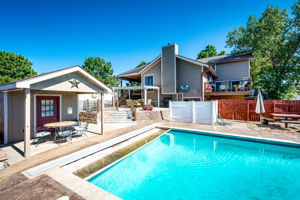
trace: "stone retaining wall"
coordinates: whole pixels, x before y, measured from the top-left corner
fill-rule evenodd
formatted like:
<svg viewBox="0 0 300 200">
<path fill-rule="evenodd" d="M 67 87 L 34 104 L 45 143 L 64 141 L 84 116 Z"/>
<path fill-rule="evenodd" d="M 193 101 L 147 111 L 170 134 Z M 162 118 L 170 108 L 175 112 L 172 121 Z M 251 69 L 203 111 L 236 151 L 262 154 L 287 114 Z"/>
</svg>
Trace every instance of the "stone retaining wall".
<svg viewBox="0 0 300 200">
<path fill-rule="evenodd" d="M 154 121 L 161 120 L 169 120 L 169 110 L 159 110 L 147 111 L 137 110 L 136 113 L 136 121 L 151 121 L 156 120 Z"/>
<path fill-rule="evenodd" d="M 98 114 L 97 112 L 80 112 L 79 115 L 79 121 L 86 122 L 94 124 L 97 124 Z"/>
</svg>

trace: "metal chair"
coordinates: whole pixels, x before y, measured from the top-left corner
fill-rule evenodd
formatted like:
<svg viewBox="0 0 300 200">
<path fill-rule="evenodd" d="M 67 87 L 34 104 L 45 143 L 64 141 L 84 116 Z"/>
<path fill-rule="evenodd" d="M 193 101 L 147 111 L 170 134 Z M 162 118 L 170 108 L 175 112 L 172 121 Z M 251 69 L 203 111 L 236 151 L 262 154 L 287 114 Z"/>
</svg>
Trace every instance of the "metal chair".
<svg viewBox="0 0 300 200">
<path fill-rule="evenodd" d="M 56 136 L 55 139 L 56 142 L 56 138 L 57 136 L 59 140 L 59 144 L 61 144 L 62 140 L 62 139 L 66 139 L 67 142 L 69 138 L 69 143 L 72 143 L 72 129 L 70 128 L 67 129 L 63 129 L 58 131 Z"/>
<path fill-rule="evenodd" d="M 49 140 L 51 137 L 51 132 L 47 130 L 46 130 L 43 128 L 37 128 L 32 130 L 33 139 L 33 143 L 36 143 L 36 147 L 42 140 L 46 141 L 47 137 Z"/>
<path fill-rule="evenodd" d="M 87 129 L 89 124 L 86 122 L 79 122 L 77 126 L 73 126 L 74 131 L 73 135 L 76 136 L 80 136 L 84 134 L 87 138 L 88 137 L 86 133 Z"/>
</svg>

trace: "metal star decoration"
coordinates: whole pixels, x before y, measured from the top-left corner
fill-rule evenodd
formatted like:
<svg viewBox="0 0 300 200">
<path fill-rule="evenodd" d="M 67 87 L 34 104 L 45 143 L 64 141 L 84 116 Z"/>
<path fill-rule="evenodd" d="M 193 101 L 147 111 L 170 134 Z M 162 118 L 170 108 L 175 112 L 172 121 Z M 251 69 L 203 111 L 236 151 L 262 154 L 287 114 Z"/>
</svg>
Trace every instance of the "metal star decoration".
<svg viewBox="0 0 300 200">
<path fill-rule="evenodd" d="M 81 83 L 75 79 L 74 79 L 70 81 L 68 81 L 72 84 L 71 88 L 75 87 L 78 88 L 78 84 Z"/>
</svg>

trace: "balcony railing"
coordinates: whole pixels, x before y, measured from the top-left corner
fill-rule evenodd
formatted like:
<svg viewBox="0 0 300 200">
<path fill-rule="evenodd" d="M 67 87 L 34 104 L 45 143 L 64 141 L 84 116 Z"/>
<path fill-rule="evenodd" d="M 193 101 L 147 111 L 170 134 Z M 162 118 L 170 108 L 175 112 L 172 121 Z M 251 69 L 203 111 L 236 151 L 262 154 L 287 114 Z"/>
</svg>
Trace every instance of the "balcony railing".
<svg viewBox="0 0 300 200">
<path fill-rule="evenodd" d="M 205 84 L 205 93 L 218 92 L 242 92 L 249 91 L 249 93 L 252 89 L 252 84 L 250 80 L 241 80 L 237 81 L 222 81 L 210 82 Z"/>
</svg>

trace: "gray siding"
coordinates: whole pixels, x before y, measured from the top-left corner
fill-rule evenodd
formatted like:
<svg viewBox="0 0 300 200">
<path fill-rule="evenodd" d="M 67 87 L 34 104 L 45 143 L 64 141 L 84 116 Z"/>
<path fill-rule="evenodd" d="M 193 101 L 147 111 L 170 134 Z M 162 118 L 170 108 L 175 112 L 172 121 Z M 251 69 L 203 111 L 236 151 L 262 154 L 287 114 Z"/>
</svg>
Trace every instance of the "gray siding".
<svg viewBox="0 0 300 200">
<path fill-rule="evenodd" d="M 176 61 L 175 57 L 177 53 L 177 45 L 173 44 L 175 45 L 170 45 L 163 47 L 162 48 L 162 93 L 168 93 L 173 94 L 171 93 L 176 93 Z"/>
<path fill-rule="evenodd" d="M 8 142 L 14 142 L 24 140 L 24 91 L 16 91 L 14 92 L 9 92 L 8 95 Z M 41 94 L 46 96 L 49 94 L 61 95 L 61 100 L 62 104 L 61 107 L 62 109 L 60 114 L 62 118 L 62 121 L 73 120 L 77 120 L 77 97 L 76 93 L 72 92 L 61 92 L 41 91 L 31 91 L 31 130 L 36 126 L 34 123 L 34 94 Z M 73 113 L 69 115 L 67 112 L 67 107 L 72 107 Z"/>
<path fill-rule="evenodd" d="M 153 75 L 154 81 L 154 86 L 162 87 L 161 86 L 161 62 L 159 62 L 156 64 L 151 68 L 142 74 L 141 77 L 142 77 L 141 80 L 142 85 L 145 85 L 145 76 L 149 75 Z M 157 105 L 157 90 L 153 90 L 148 92 L 147 98 L 152 100 L 154 103 L 154 105 Z M 142 98 L 144 98 L 144 91 L 142 91 Z"/>
<path fill-rule="evenodd" d="M 183 97 L 200 97 L 201 95 L 202 86 L 201 79 L 202 67 L 179 59 L 177 59 L 177 89 L 178 93 L 183 93 Z M 190 87 L 189 91 L 184 91 L 181 89 L 181 85 L 189 85 Z"/>
<path fill-rule="evenodd" d="M 153 75 L 154 77 L 154 86 L 159 86 L 160 88 L 161 84 L 161 62 L 159 62 L 156 64 L 151 68 L 143 73 L 142 72 L 141 78 L 142 76 L 141 80 L 142 79 L 141 81 L 142 85 L 145 85 L 145 76 L 149 75 Z"/>
<path fill-rule="evenodd" d="M 24 117 L 25 113 L 24 104 L 24 100 L 25 100 L 23 91 L 17 91 L 13 92 L 9 92 L 7 97 L 8 99 L 8 141 L 11 142 L 19 141 L 24 139 Z"/>
<path fill-rule="evenodd" d="M 240 61 L 242 62 L 237 62 L 221 64 L 217 64 L 217 68 L 216 72 L 218 77 L 217 81 L 230 80 L 243 80 L 243 77 L 250 77 L 250 68 L 249 61 Z"/>
<path fill-rule="evenodd" d="M 77 95 L 73 93 L 63 93 L 62 96 L 62 121 L 72 121 L 77 120 Z M 72 107 L 73 113 L 71 114 L 67 114 L 67 107 Z"/>
</svg>

